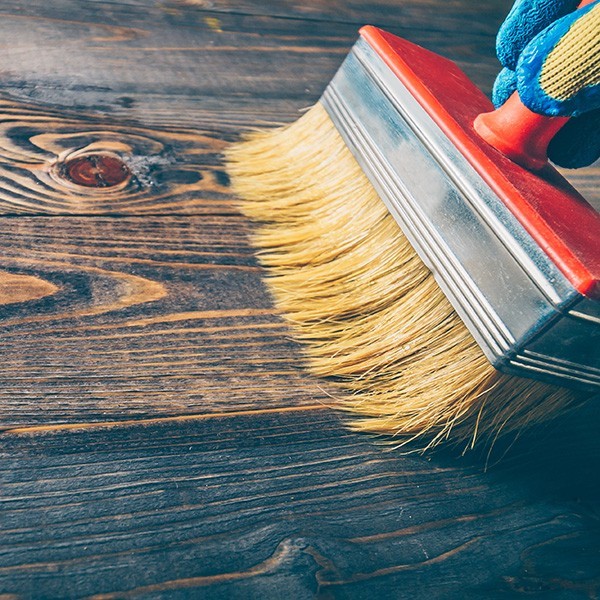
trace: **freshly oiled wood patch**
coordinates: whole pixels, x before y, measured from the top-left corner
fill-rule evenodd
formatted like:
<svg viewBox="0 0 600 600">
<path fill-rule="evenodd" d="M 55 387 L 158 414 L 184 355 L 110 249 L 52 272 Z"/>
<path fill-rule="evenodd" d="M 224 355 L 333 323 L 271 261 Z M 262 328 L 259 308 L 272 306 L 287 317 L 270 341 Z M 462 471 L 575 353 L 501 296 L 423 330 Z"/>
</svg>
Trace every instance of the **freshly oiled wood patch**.
<svg viewBox="0 0 600 600">
<path fill-rule="evenodd" d="M 235 212 L 227 188 L 228 180 L 220 165 L 219 155 L 226 143 L 222 137 L 210 132 L 171 129 L 167 131 L 129 125 L 84 114 L 14 102 L 0 98 L 0 213 L 73 214 L 224 213 Z M 107 166 L 98 178 L 101 159 Z"/>
<path fill-rule="evenodd" d="M 5 219 L 0 230 L 0 274 L 8 281 L 26 283 L 19 298 L 14 290 L 3 304 L 0 279 L 0 335 L 3 355 L 2 384 L 0 388 L 0 425 L 108 420 L 160 414 L 211 412 L 329 402 L 316 381 L 303 373 L 299 351 L 287 336 L 287 329 L 274 312 L 251 248 L 247 240 L 247 225 L 241 218 L 230 215 L 226 218 L 213 216 L 129 219 L 39 218 Z"/>
<path fill-rule="evenodd" d="M 393 597 L 406 598 L 593 597 L 600 592 L 599 523 L 592 513 L 583 513 L 581 506 L 559 495 L 549 472 L 558 477 L 566 466 L 554 463 L 539 471 L 482 474 L 480 468 L 449 457 L 404 456 L 373 445 L 367 437 L 348 433 L 330 411 L 292 412 L 223 416 L 108 428 L 3 434 L 0 472 L 3 527 L 0 532 L 0 593 L 35 596 L 42 584 L 44 597 L 145 598 L 149 597 L 240 598 L 368 598 Z M 573 498 L 579 491 L 576 485 L 569 488 Z M 543 465 L 543 448 L 536 460 Z"/>
</svg>

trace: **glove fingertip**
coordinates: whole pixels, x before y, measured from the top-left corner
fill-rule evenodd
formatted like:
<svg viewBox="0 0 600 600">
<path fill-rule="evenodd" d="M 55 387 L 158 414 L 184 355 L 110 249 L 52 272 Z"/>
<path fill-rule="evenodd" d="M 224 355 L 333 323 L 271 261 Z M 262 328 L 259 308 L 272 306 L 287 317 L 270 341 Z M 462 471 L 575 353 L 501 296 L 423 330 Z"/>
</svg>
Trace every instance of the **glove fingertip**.
<svg viewBox="0 0 600 600">
<path fill-rule="evenodd" d="M 495 107 L 497 108 L 504 104 L 517 88 L 517 76 L 515 72 L 507 68 L 503 68 L 496 78 L 492 92 L 492 101 Z"/>
<path fill-rule="evenodd" d="M 527 44 L 540 32 L 556 20 L 566 15 L 575 9 L 580 0 L 516 0 L 508 15 L 499 29 L 496 41 L 496 52 L 499 60 L 504 67 L 515 70 L 521 53 Z"/>
<path fill-rule="evenodd" d="M 515 69 L 521 52 L 525 46 L 527 42 L 520 34 L 520 29 L 513 24 L 512 20 L 508 20 L 503 23 L 498 32 L 496 39 L 496 51 L 497 57 L 502 66 L 511 70 Z"/>
</svg>

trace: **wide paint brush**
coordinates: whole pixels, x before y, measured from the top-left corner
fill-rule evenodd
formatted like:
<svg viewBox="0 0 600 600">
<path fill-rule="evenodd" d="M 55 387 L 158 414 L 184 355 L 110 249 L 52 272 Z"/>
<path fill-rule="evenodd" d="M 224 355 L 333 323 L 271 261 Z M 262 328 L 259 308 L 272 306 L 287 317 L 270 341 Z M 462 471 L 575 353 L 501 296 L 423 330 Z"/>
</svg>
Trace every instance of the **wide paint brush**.
<svg viewBox="0 0 600 600">
<path fill-rule="evenodd" d="M 342 385 L 340 405 L 355 414 L 352 424 L 361 429 L 421 439 L 425 447 L 447 437 L 472 443 L 556 414 L 600 390 L 600 216 L 546 160 L 546 146 L 567 119 L 540 116 L 522 105 L 517 94 L 496 112 L 488 99 L 453 62 L 386 32 L 368 25 L 317 104 L 291 126 L 253 134 L 228 151 L 229 170 L 244 213 L 260 223 L 255 238 L 276 302 L 305 346 L 309 366 L 319 375 L 335 377 Z"/>
</svg>

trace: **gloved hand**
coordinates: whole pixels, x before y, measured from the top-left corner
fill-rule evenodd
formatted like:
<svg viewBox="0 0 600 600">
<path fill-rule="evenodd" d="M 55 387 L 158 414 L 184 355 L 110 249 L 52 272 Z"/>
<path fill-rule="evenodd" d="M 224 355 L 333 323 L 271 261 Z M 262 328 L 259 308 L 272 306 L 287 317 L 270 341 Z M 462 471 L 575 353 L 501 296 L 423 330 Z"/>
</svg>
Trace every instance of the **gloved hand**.
<svg viewBox="0 0 600 600">
<path fill-rule="evenodd" d="M 501 106 L 516 89 L 524 105 L 536 113 L 553 116 L 568 116 L 572 117 L 553 139 L 548 148 L 548 156 L 555 163 L 566 168 L 576 168 L 590 164 L 600 157 L 600 0 L 576 10 L 579 0 L 516 0 L 497 37 L 497 55 L 503 67 L 495 82 L 492 99 L 496 107 Z"/>
</svg>

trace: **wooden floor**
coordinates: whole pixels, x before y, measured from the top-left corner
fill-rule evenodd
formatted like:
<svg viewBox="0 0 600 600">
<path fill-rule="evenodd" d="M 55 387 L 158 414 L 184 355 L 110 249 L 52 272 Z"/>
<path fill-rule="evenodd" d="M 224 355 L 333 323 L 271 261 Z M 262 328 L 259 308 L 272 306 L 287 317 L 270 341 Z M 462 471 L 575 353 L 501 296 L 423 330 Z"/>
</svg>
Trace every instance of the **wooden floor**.
<svg viewBox="0 0 600 600">
<path fill-rule="evenodd" d="M 502 461 L 477 454 L 462 458 L 447 450 L 428 456 L 400 454 L 373 438 L 348 432 L 327 391 L 327 385 L 304 372 L 300 352 L 272 305 L 248 239 L 250 225 L 235 209 L 220 151 L 248 127 L 291 121 L 320 95 L 364 23 L 377 24 L 455 60 L 488 92 L 498 67 L 493 56 L 494 33 L 509 7 L 509 1 L 377 0 L 56 0 L 52 2 L 0 0 L 0 336 L 3 368 L 0 387 L 0 598 L 369 598 L 600 598 L 600 399 L 553 425 L 523 436 Z M 598 167 L 571 176 L 586 196 L 598 203 Z"/>
</svg>

